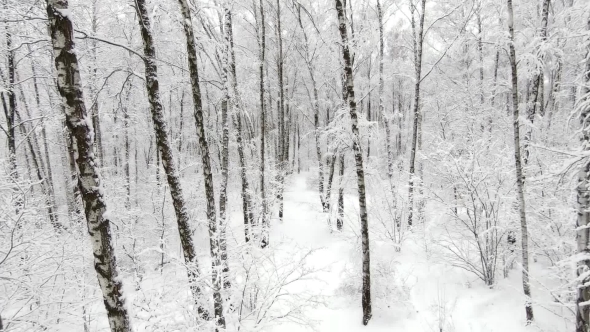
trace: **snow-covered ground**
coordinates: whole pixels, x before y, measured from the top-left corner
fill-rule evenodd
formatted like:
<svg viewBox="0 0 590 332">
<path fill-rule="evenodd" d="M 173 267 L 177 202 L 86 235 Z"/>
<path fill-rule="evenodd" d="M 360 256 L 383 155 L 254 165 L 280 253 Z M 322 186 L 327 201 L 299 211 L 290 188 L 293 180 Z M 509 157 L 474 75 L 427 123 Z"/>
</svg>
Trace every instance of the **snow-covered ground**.
<svg viewBox="0 0 590 332">
<path fill-rule="evenodd" d="M 433 243 L 437 227 L 418 227 L 406 234 L 400 251 L 396 251 L 394 243 L 381 234 L 383 228 L 370 213 L 371 258 L 373 315 L 368 326 L 363 326 L 360 294 L 361 276 L 360 237 L 353 183 L 347 183 L 348 192 L 345 196 L 345 219 L 343 232 L 338 232 L 322 211 L 316 185 L 311 174 L 288 176 L 285 194 L 285 221 L 271 220 L 270 248 L 244 247 L 240 204 L 231 204 L 230 251 L 235 310 L 226 316 L 229 331 L 255 332 L 297 332 L 301 331 L 340 332 L 383 332 L 387 331 L 418 332 L 474 332 L 573 331 L 571 308 L 556 303 L 548 290 L 552 285 L 551 274 L 542 261 L 532 263 L 531 274 L 535 322 L 525 327 L 524 297 L 522 293 L 521 274 L 517 264 L 506 279 L 498 269 L 496 285 L 491 289 L 475 276 L 453 266 L 436 251 L 442 250 Z M 133 325 L 136 331 L 199 331 L 211 329 L 195 325 L 194 311 L 188 290 L 174 223 L 170 222 L 169 241 L 165 256 L 168 263 L 162 273 L 149 262 L 139 283 L 128 265 L 124 283 Z M 107 331 L 106 313 L 96 289 L 87 309 L 90 331 Z M 194 233 L 204 282 L 208 284 L 210 264 L 207 243 L 208 234 L 201 229 Z M 427 224 L 435 225 L 445 219 L 427 207 Z M 248 309 L 247 301 L 252 301 L 252 294 L 256 294 L 256 312 Z M 144 250 L 139 257 L 147 262 L 154 249 Z M 95 284 L 88 264 L 89 282 Z M 63 328 L 82 325 L 76 322 Z"/>
<path fill-rule="evenodd" d="M 395 251 L 391 242 L 379 241 L 372 228 L 371 249 L 373 309 L 373 317 L 366 328 L 361 323 L 362 312 L 360 302 L 360 242 L 358 238 L 358 223 L 349 217 L 355 215 L 354 210 L 348 211 L 343 232 L 330 232 L 326 215 L 322 213 L 316 188 L 311 188 L 309 178 L 302 174 L 291 177 L 285 193 L 285 218 L 282 224 L 274 221 L 271 237 L 275 250 L 292 252 L 293 248 L 314 250 L 308 259 L 309 264 L 319 270 L 311 278 L 290 291 L 301 291 L 314 292 L 323 296 L 317 306 L 306 310 L 309 320 L 317 331 L 429 331 L 456 331 L 460 332 L 483 331 L 565 331 L 573 329 L 562 316 L 569 315 L 568 309 L 555 305 L 542 287 L 545 273 L 541 264 L 533 264 L 532 271 L 535 323 L 525 328 L 524 298 L 522 294 L 520 271 L 516 268 L 511 271 L 509 279 L 502 278 L 499 270 L 497 284 L 492 290 L 485 286 L 482 281 L 443 261 L 435 259 L 436 255 L 427 254 L 424 235 L 412 234 L 404 241 L 401 252 Z M 271 330 L 276 331 L 306 331 L 310 327 L 297 323 L 282 323 Z M 354 207 L 355 196 L 345 196 L 345 205 L 347 209 Z"/>
</svg>

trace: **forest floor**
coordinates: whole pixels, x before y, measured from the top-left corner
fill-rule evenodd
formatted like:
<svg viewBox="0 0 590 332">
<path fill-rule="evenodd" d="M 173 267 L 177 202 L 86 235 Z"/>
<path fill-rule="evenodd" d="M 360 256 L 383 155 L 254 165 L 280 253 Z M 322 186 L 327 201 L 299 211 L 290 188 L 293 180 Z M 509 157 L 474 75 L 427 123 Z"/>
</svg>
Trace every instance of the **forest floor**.
<svg viewBox="0 0 590 332">
<path fill-rule="evenodd" d="M 322 213 L 317 192 L 306 175 L 292 175 L 288 182 L 285 194 L 285 218 L 283 222 L 274 221 L 271 237 L 275 250 L 289 253 L 293 250 L 312 250 L 306 262 L 314 272 L 297 285 L 289 290 L 294 293 L 322 295 L 314 299 L 318 305 L 304 309 L 308 326 L 300 322 L 282 323 L 274 327 L 272 331 L 307 331 L 310 326 L 319 331 L 372 331 L 423 331 L 427 332 L 454 331 L 500 332 L 515 331 L 565 331 L 573 329 L 566 319 L 569 309 L 557 306 L 543 287 L 545 270 L 541 264 L 533 264 L 532 269 L 536 322 L 531 326 L 525 328 L 525 315 L 520 270 L 516 266 L 507 278 L 503 278 L 498 270 L 498 283 L 491 289 L 475 276 L 450 265 L 431 251 L 438 250 L 429 244 L 429 237 L 423 234 L 437 230 L 417 231 L 407 236 L 399 252 L 395 251 L 393 243 L 376 234 L 377 227 L 371 229 L 371 248 L 373 316 L 367 327 L 363 327 L 360 294 L 360 243 L 358 222 L 353 219 L 356 196 L 345 195 L 346 217 L 343 232 L 330 231 L 336 227 L 327 224 L 327 214 Z M 288 254 L 283 258 L 292 259 Z"/>
</svg>

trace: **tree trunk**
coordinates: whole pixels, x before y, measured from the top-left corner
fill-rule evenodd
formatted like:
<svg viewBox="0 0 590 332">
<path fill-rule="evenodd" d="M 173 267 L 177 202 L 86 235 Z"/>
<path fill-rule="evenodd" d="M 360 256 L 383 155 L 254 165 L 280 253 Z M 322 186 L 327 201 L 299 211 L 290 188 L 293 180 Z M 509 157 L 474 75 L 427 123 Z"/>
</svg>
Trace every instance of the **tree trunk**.
<svg viewBox="0 0 590 332">
<path fill-rule="evenodd" d="M 313 95 L 314 125 L 315 129 L 314 134 L 318 164 L 318 188 L 321 202 L 324 214 L 328 212 L 324 191 L 324 172 L 323 157 L 321 149 L 319 122 L 320 113 L 318 91 L 317 84 L 315 79 L 313 57 L 310 56 L 309 51 L 309 43 L 307 34 L 303 26 L 301 15 L 301 5 L 298 5 L 297 12 L 298 23 L 303 35 L 305 44 L 303 45 L 304 49 L 305 61 L 312 85 Z"/>
<path fill-rule="evenodd" d="M 377 10 L 379 29 L 379 103 L 379 114 L 383 117 L 386 133 L 386 143 L 387 165 L 388 175 L 390 182 L 393 176 L 393 152 L 391 144 L 391 123 L 387 114 L 385 114 L 383 97 L 384 89 L 384 78 L 383 74 L 384 64 L 384 38 L 383 15 L 381 1 L 377 0 Z"/>
<path fill-rule="evenodd" d="M 358 126 L 358 117 L 356 108 L 351 57 L 349 47 L 348 33 L 341 0 L 335 0 L 335 4 L 338 17 L 339 29 L 342 44 L 341 45 L 346 83 L 347 99 L 349 106 L 353 139 L 353 149 L 355 157 L 358 187 L 359 209 L 361 224 L 362 252 L 362 294 L 363 324 L 367 325 L 372 316 L 371 307 L 370 261 L 368 222 L 365 189 L 365 183 L 363 163 L 363 157 Z"/>
<path fill-rule="evenodd" d="M 50 203 L 56 210 L 57 206 L 55 195 L 55 189 L 53 179 L 52 169 L 46 130 L 47 125 L 45 117 L 41 121 L 42 125 L 41 130 L 41 134 L 43 142 L 45 163 L 44 162 L 47 179 L 46 180 L 48 187 L 50 199 Z M 40 100 L 38 85 L 36 75 L 37 77 L 36 70 L 33 60 L 31 66 L 33 77 L 33 83 L 36 106 L 40 114 L 48 115 L 43 112 Z M 31 51 L 30 45 L 27 45 L 30 53 Z M 70 192 L 70 188 L 67 188 L 68 192 Z M 56 221 L 58 218 L 56 213 L 56 215 Z"/>
<path fill-rule="evenodd" d="M 15 112 L 16 120 L 20 123 L 19 128 L 21 136 L 25 139 L 31 155 L 32 163 L 34 167 L 36 177 L 39 182 L 40 188 L 45 200 L 49 221 L 57 232 L 61 232 L 63 226 L 59 222 L 57 214 L 55 210 L 56 206 L 52 189 L 47 181 L 45 170 L 38 143 L 38 138 L 34 129 L 35 128 L 29 129 L 20 116 L 18 110 Z M 20 90 L 21 99 L 29 119 L 31 119 L 31 114 L 22 89 L 22 84 Z"/>
<path fill-rule="evenodd" d="M 527 105 L 527 120 L 532 124 L 534 123 L 535 117 L 538 114 L 543 117 L 544 113 L 544 70 L 542 66 L 539 69 L 539 73 L 533 77 L 533 84 L 531 94 L 533 105 Z M 540 33 L 541 42 L 545 43 L 547 39 L 547 30 L 550 0 L 543 0 L 543 4 Z M 527 128 L 524 139 L 524 156 L 523 160 L 526 167 L 530 158 L 530 151 L 529 147 L 532 136 L 532 128 Z M 544 55 L 539 55 L 539 61 L 543 63 Z"/>
<path fill-rule="evenodd" d="M 186 90 L 182 89 L 180 103 L 180 112 L 179 116 L 180 118 L 179 125 L 178 142 L 177 146 L 178 152 L 178 168 L 181 169 L 182 167 L 181 163 L 182 161 L 181 156 L 182 158 L 183 137 L 184 115 L 184 105 L 185 91 Z"/>
<path fill-rule="evenodd" d="M 130 86 L 127 91 L 125 106 L 123 110 L 124 124 L 124 145 L 125 149 L 124 153 L 125 157 L 124 163 L 125 185 L 126 195 L 125 202 L 125 206 L 128 211 L 131 207 L 131 188 L 130 165 L 130 148 L 129 125 L 130 120 L 129 117 L 129 99 L 131 92 L 132 86 Z"/>
<path fill-rule="evenodd" d="M 425 12 L 425 6 L 426 0 L 421 0 L 421 12 L 418 12 L 419 20 L 419 25 L 416 32 L 416 28 L 414 18 L 414 8 L 412 7 L 412 25 L 414 33 L 414 53 L 415 75 L 415 80 L 413 114 L 414 116 L 412 132 L 412 143 L 410 155 L 409 173 L 408 220 L 408 227 L 412 227 L 413 221 L 414 185 L 416 151 L 421 117 L 420 112 L 420 91 L 421 75 L 422 57 L 423 35 L 423 31 Z"/>
<path fill-rule="evenodd" d="M 112 244 L 110 228 L 110 222 L 106 215 L 106 206 L 103 195 L 101 183 L 93 151 L 94 135 L 83 100 L 83 94 L 78 62 L 74 48 L 73 35 L 73 25 L 68 16 L 62 13 L 68 12 L 68 2 L 63 0 L 47 0 L 47 11 L 49 22 L 49 33 L 52 41 L 56 72 L 58 90 L 62 98 L 67 125 L 74 139 L 73 149 L 76 155 L 76 162 L 79 176 L 78 181 L 78 186 L 82 194 L 89 233 L 93 247 L 94 265 L 102 292 L 111 331 L 116 332 L 124 332 L 131 331 L 129 316 L 126 309 L 121 280 L 118 276 L 115 254 Z"/>
<path fill-rule="evenodd" d="M 97 81 L 97 40 L 91 40 L 92 53 L 91 54 L 93 64 L 92 75 L 91 95 L 94 99 L 91 109 L 92 121 L 95 137 L 95 150 L 97 154 L 97 159 L 98 163 L 102 168 L 104 165 L 105 155 L 102 140 L 102 133 L 100 125 L 99 107 L 98 100 L 98 91 L 96 91 Z M 92 15 L 91 26 L 93 35 L 97 36 L 98 23 L 97 0 L 92 0 Z"/>
<path fill-rule="evenodd" d="M 251 230 L 250 226 L 253 225 L 254 217 L 253 215 L 252 204 L 246 170 L 247 170 L 244 149 L 242 123 L 242 114 L 243 112 L 241 100 L 239 94 L 235 62 L 235 56 L 233 36 L 233 27 L 231 10 L 226 13 L 227 23 L 226 21 L 228 32 L 230 53 L 229 64 L 233 81 L 234 105 L 235 111 L 233 114 L 233 121 L 237 131 L 236 136 L 238 154 L 240 171 L 241 185 L 241 193 L 245 233 L 245 241 L 249 242 L 251 234 Z"/>
<path fill-rule="evenodd" d="M 590 331 L 590 308 L 587 304 L 590 299 L 590 260 L 588 256 L 590 253 L 590 160 L 586 159 L 578 174 L 578 184 L 576 189 L 577 195 L 577 214 L 576 231 L 577 253 L 577 278 L 578 276 L 576 307 L 576 332 L 586 332 Z M 590 99 L 590 42 L 586 46 L 586 60 L 584 74 L 583 76 L 585 84 L 582 89 L 582 97 L 579 103 L 581 108 L 579 117 L 581 125 L 582 139 L 582 150 L 585 152 L 590 150 L 590 104 L 587 103 Z M 590 19 L 587 20 L 587 30 L 590 31 Z"/>
<path fill-rule="evenodd" d="M 342 150 L 339 155 L 339 178 L 338 201 L 338 212 L 336 226 L 338 231 L 341 231 L 343 226 L 344 212 L 344 201 L 343 197 L 344 191 L 344 168 L 345 166 L 344 153 Z"/>
<path fill-rule="evenodd" d="M 203 115 L 201 95 L 199 84 L 199 77 L 197 63 L 197 54 L 191 16 L 189 6 L 187 0 L 179 0 L 183 21 L 183 26 L 187 42 L 188 63 L 192 88 L 193 101 L 195 110 L 194 114 L 198 141 L 200 146 L 205 188 L 205 194 L 207 202 L 207 217 L 209 226 L 210 248 L 210 252 L 212 260 L 212 275 L 214 306 L 214 316 L 217 326 L 223 329 L 225 328 L 225 320 L 223 312 L 223 305 L 220 292 L 221 288 L 220 272 L 222 267 L 221 257 L 219 245 L 219 236 L 217 227 L 215 197 L 208 144 L 205 132 L 205 125 Z"/>
<path fill-rule="evenodd" d="M 160 153 L 162 163 L 168 182 L 175 212 L 185 263 L 187 267 L 187 273 L 189 284 L 199 317 L 208 319 L 208 314 L 200 300 L 202 291 L 196 282 L 200 275 L 199 268 L 192 239 L 189 216 L 187 212 L 180 182 L 172 152 L 173 146 L 169 143 L 167 125 L 164 119 L 160 95 L 154 44 L 151 32 L 151 24 L 146 5 L 145 0 L 136 0 L 136 8 L 144 49 L 144 59 L 146 86 L 156 139 L 157 149 Z"/>
<path fill-rule="evenodd" d="M 223 31 L 225 45 L 224 43 L 222 58 L 222 81 L 224 85 L 223 92 L 224 96 L 221 104 L 222 130 L 222 143 L 221 166 L 222 179 L 221 179 L 219 203 L 219 214 L 220 218 L 219 223 L 219 237 L 220 257 L 223 268 L 222 269 L 223 288 L 228 289 L 231 285 L 229 279 L 229 269 L 227 253 L 226 227 L 227 223 L 227 189 L 229 173 L 229 134 L 228 109 L 230 105 L 230 79 L 232 63 L 230 59 L 231 55 L 231 15 L 229 8 L 224 8 L 224 24 Z"/>
<path fill-rule="evenodd" d="M 509 48 L 510 60 L 512 75 L 512 94 L 513 116 L 515 163 L 515 170 L 517 185 L 517 197 L 519 205 L 519 210 L 521 226 L 522 246 L 522 274 L 524 294 L 527 298 L 525 306 L 527 325 L 534 320 L 531 298 L 531 293 L 529 279 L 528 242 L 528 235 L 525 204 L 524 189 L 525 184 L 524 179 L 521 161 L 520 142 L 520 136 L 519 129 L 520 125 L 518 103 L 518 88 L 517 84 L 518 80 L 517 72 L 516 57 L 514 45 L 514 37 L 513 14 L 512 0 L 507 0 L 508 20 L 508 26 L 510 38 Z"/>
<path fill-rule="evenodd" d="M 16 151 L 16 138 L 15 134 L 16 124 L 16 106 L 15 76 L 16 68 L 14 57 L 14 53 L 12 45 L 12 36 L 6 23 L 5 28 L 5 34 L 7 55 L 8 77 L 8 90 L 6 94 L 8 95 L 8 108 L 7 106 L 2 93 L 2 99 L 6 122 L 6 131 L 8 146 L 8 153 L 9 169 L 11 180 L 16 184 L 18 182 L 19 176 L 17 168 Z M 18 213 L 23 204 L 22 199 L 17 193 L 16 209 Z M 4 1 L 4 9 L 8 10 L 6 0 Z M 18 190 L 16 186 L 14 190 Z"/>
<path fill-rule="evenodd" d="M 301 170 L 301 150 L 300 152 L 301 144 L 300 125 L 298 121 L 297 123 L 297 131 L 296 129 L 297 135 L 297 174 L 300 174 Z"/>
<path fill-rule="evenodd" d="M 327 211 L 329 214 L 331 207 L 331 193 L 336 164 L 337 156 L 336 151 L 334 151 L 331 157 L 328 162 L 329 172 L 326 189 L 326 203 L 328 211 Z M 327 217 L 330 218 L 330 216 Z"/>
<path fill-rule="evenodd" d="M 265 148 L 266 122 L 265 99 L 264 73 L 265 67 L 265 50 L 266 46 L 265 43 L 266 36 L 265 27 L 264 4 L 263 0 L 260 0 L 260 45 L 259 43 L 260 51 L 259 76 L 260 88 L 260 97 L 261 117 L 260 122 L 261 138 L 260 155 L 261 153 L 260 164 L 260 183 L 262 211 L 261 214 L 261 224 L 262 231 L 261 246 L 264 247 L 268 244 L 268 235 L 267 230 L 268 226 L 267 213 L 267 207 L 265 185 Z M 270 102 L 269 105 L 273 105 Z"/>
<path fill-rule="evenodd" d="M 286 167 L 286 157 L 288 154 L 287 146 L 285 143 L 286 128 L 285 123 L 285 107 L 284 96 L 285 92 L 284 85 L 284 75 L 283 70 L 284 62 L 283 55 L 282 34 L 281 21 L 280 0 L 276 0 L 277 20 L 278 55 L 278 65 L 277 72 L 278 78 L 279 100 L 278 117 L 279 133 L 278 142 L 279 140 L 278 151 L 277 183 L 278 181 L 277 196 L 279 205 L 278 218 L 281 223 L 283 219 L 284 197 L 283 198 Z"/>
</svg>

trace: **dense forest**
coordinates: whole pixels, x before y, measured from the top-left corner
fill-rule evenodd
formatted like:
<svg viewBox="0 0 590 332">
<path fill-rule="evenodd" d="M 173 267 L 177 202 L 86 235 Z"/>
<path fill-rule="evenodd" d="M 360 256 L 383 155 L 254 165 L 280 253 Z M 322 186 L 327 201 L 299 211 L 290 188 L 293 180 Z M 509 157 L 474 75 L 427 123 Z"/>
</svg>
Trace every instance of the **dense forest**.
<svg viewBox="0 0 590 332">
<path fill-rule="evenodd" d="M 0 0 L 0 331 L 217 331 L 565 331 L 590 332 L 590 0 Z"/>
</svg>

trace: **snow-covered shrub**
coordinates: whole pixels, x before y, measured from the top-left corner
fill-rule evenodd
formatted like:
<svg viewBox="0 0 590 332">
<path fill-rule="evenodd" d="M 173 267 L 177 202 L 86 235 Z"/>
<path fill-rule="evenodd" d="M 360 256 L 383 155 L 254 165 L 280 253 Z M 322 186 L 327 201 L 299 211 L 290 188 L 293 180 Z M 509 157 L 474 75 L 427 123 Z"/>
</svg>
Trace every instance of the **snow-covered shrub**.
<svg viewBox="0 0 590 332">
<path fill-rule="evenodd" d="M 441 247 L 440 255 L 453 265 L 474 274 L 489 286 L 493 286 L 496 281 L 497 270 L 508 235 L 507 226 L 510 220 L 514 220 L 508 195 L 511 189 L 511 175 L 505 158 L 490 158 L 489 151 L 485 147 L 486 141 L 480 140 L 460 151 L 452 150 L 449 154 L 452 160 L 438 163 L 440 178 L 444 183 L 441 188 L 434 188 L 433 192 L 445 216 L 436 227 L 436 244 Z"/>
</svg>

